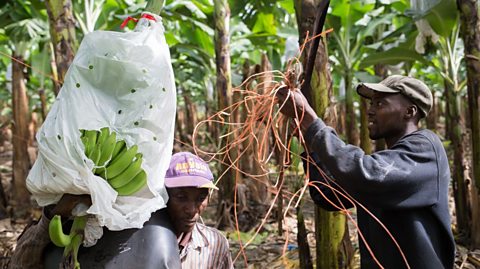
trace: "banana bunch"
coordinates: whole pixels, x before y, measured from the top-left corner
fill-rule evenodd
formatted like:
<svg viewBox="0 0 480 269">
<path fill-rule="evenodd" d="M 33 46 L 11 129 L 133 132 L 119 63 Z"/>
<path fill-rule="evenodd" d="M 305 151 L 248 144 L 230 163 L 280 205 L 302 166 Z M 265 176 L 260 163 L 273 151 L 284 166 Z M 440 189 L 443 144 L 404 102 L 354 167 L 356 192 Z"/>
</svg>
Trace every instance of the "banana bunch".
<svg viewBox="0 0 480 269">
<path fill-rule="evenodd" d="M 124 140 L 116 140 L 116 132 L 110 132 L 108 127 L 104 127 L 100 131 L 94 130 L 81 130 L 81 140 L 85 147 L 85 155 L 94 162 L 95 166 L 93 170 L 94 174 L 104 178 L 119 195 L 126 196 L 131 195 L 143 188 L 147 182 L 147 175 L 141 166 L 143 159 L 142 153 L 138 153 L 138 145 L 127 148 Z"/>
<path fill-rule="evenodd" d="M 72 226 L 68 235 L 64 233 L 62 225 L 61 218 L 59 215 L 55 215 L 49 224 L 49 235 L 51 240 L 56 246 L 65 248 L 64 249 L 63 257 L 68 259 L 70 256 L 73 260 L 74 266 L 75 269 L 80 269 L 80 264 L 78 260 L 78 251 L 80 246 L 83 241 L 84 235 L 84 229 L 86 225 L 87 220 L 87 216 L 78 216 L 74 218 Z"/>
</svg>

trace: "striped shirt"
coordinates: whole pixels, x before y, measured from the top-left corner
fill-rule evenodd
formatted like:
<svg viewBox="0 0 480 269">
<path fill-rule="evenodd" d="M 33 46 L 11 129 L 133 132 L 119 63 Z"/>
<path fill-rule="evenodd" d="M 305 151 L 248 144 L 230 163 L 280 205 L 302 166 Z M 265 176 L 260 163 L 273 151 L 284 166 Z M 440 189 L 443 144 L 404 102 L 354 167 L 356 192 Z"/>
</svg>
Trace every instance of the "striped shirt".
<svg viewBox="0 0 480 269">
<path fill-rule="evenodd" d="M 183 269 L 231 269 L 233 266 L 228 242 L 225 236 L 223 235 L 216 229 L 197 223 L 192 232 L 190 241 L 180 252 L 180 258 Z"/>
</svg>

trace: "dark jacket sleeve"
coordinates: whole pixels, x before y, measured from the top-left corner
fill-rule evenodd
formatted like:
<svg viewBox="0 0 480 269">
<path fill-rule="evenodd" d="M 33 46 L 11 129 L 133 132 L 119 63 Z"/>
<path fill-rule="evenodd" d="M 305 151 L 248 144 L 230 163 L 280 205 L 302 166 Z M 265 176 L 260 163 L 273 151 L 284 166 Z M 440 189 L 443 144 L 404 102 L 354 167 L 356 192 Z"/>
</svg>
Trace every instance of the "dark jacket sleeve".
<svg viewBox="0 0 480 269">
<path fill-rule="evenodd" d="M 353 207 L 352 201 L 346 198 L 344 192 L 334 183 L 331 175 L 320 162 L 316 153 L 312 152 L 309 156 L 304 152 L 302 155 L 303 166 L 305 172 L 308 176 L 310 184 L 309 187 L 309 192 L 311 197 L 315 204 L 328 211 L 339 211 L 343 209 L 347 209 Z"/>
<path fill-rule="evenodd" d="M 309 150 L 317 153 L 319 161 L 325 166 L 335 179 L 336 182 L 361 203 L 371 203 L 386 208 L 412 208 L 433 205 L 438 201 L 439 191 L 438 170 L 433 143 L 425 135 L 415 132 L 400 139 L 394 146 L 387 150 L 380 151 L 367 156 L 362 149 L 352 145 L 346 144 L 340 139 L 332 128 L 326 126 L 319 118 L 308 129 L 305 135 L 305 139 Z"/>
</svg>

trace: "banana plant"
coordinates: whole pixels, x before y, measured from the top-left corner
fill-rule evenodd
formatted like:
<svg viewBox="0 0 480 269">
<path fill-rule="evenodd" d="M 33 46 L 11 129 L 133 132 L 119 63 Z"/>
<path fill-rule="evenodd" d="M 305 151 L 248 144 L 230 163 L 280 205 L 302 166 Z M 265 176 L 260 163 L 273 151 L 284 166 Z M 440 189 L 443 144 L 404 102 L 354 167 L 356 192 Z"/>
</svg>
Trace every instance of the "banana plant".
<svg viewBox="0 0 480 269">
<path fill-rule="evenodd" d="M 471 133 L 470 139 L 471 141 L 471 151 L 472 159 L 471 163 L 472 171 L 471 200 L 472 223 L 471 224 L 471 244 L 472 248 L 480 248 L 480 210 L 478 210 L 480 207 L 480 106 L 478 96 L 480 96 L 480 74 L 478 71 L 480 68 L 480 53 L 478 40 L 480 39 L 480 29 L 478 12 L 471 12 L 479 9 L 479 1 L 458 0 L 457 5 L 460 13 L 461 29 L 461 34 L 464 45 L 465 63 L 467 75 L 468 109 L 470 117 L 469 122 Z"/>
<path fill-rule="evenodd" d="M 392 31 L 382 38 L 380 43 L 377 46 L 378 50 L 374 54 L 370 54 L 361 61 L 359 68 L 366 68 L 378 64 L 397 65 L 395 64 L 403 63 L 407 65 L 407 73 L 412 65 L 415 61 L 429 66 L 429 60 L 424 57 L 416 50 L 419 33 L 416 23 L 422 20 L 426 21 L 435 33 L 447 38 L 451 33 L 456 23 L 457 17 L 456 8 L 454 0 L 412 0 L 409 8 L 403 7 L 398 10 L 406 15 L 397 14 L 394 19 L 403 18 L 403 24 L 398 26 L 394 31 Z"/>
<path fill-rule="evenodd" d="M 0 107 L 0 129 L 2 129 L 10 123 L 10 118 L 12 113 L 11 108 L 11 68 L 9 71 L 10 61 L 7 57 L 0 57 L 0 90 Z M 0 54 L 7 55 L 11 54 L 11 51 L 4 45 L 2 45 L 3 39 L 0 43 Z"/>
<path fill-rule="evenodd" d="M 91 32 L 95 30 L 95 25 L 102 11 L 103 6 L 106 0 L 94 1 L 96 0 L 84 0 L 80 1 L 76 1 L 78 7 L 82 6 L 83 1 L 83 9 L 76 8 L 74 13 L 75 17 L 81 28 L 84 35 L 85 34 Z"/>
<path fill-rule="evenodd" d="M 373 51 L 380 46 L 375 41 L 375 36 L 379 28 L 386 28 L 398 13 L 385 11 L 396 11 L 388 5 L 379 4 L 374 0 L 365 1 L 359 0 L 350 1 L 346 0 L 340 1 L 333 1 L 331 6 L 332 10 L 327 18 L 327 27 L 333 27 L 333 32 L 331 33 L 332 39 L 330 49 L 334 63 L 333 67 L 337 74 L 341 75 L 341 86 L 340 97 L 342 100 L 344 92 L 346 116 L 345 118 L 346 126 L 351 126 L 351 128 L 346 128 L 346 136 L 349 143 L 358 144 L 358 130 L 355 117 L 353 86 L 355 71 L 360 68 L 360 64 L 368 53 Z"/>
<path fill-rule="evenodd" d="M 466 151 L 462 134 L 465 127 L 464 119 L 461 114 L 461 97 L 465 91 L 466 81 L 465 72 L 462 61 L 464 57 L 463 52 L 463 44 L 459 37 L 459 25 L 457 22 L 448 36 L 441 35 L 438 43 L 437 56 L 432 62 L 436 70 L 442 76 L 444 83 L 446 110 L 446 123 L 447 137 L 452 141 L 451 146 L 453 150 L 453 165 L 451 168 L 452 174 L 456 213 L 456 217 L 458 225 L 458 232 L 465 238 L 469 238 L 471 218 L 468 187 L 464 173 L 466 169 L 464 162 L 464 155 Z"/>
<path fill-rule="evenodd" d="M 165 36 L 170 47 L 172 63 L 175 74 L 176 84 L 179 89 L 179 94 L 182 95 L 186 94 L 191 97 L 192 101 L 198 103 L 202 103 L 206 106 L 213 103 L 213 88 L 215 68 L 215 59 L 213 38 L 214 32 L 213 27 L 213 4 L 209 1 L 170 1 L 165 1 L 165 6 L 162 13 L 164 20 L 165 30 Z"/>
<path fill-rule="evenodd" d="M 174 67 L 177 84 L 181 90 L 188 91 L 194 102 L 204 102 L 205 96 L 213 97 L 213 75 L 215 71 L 213 33 L 213 8 L 212 1 L 205 0 L 199 1 L 176 1 L 166 0 L 162 14 L 166 30 L 165 35 L 171 51 L 172 63 Z M 293 5 L 289 5 L 287 1 L 230 1 L 231 13 L 230 49 L 232 61 L 232 70 L 241 70 L 244 61 L 248 59 L 254 63 L 259 63 L 262 53 L 267 53 L 274 69 L 281 70 L 285 60 L 281 56 L 285 49 L 285 41 L 288 37 L 296 36 L 293 17 Z M 238 86 L 241 82 L 240 76 L 233 76 L 233 84 Z M 251 11 L 258 8 L 258 12 L 245 14 L 245 5 Z"/>
<path fill-rule="evenodd" d="M 144 10 L 145 6 L 145 3 L 135 4 L 129 1 L 103 0 L 79 0 L 77 1 L 73 1 L 75 19 L 80 27 L 82 34 L 80 37 L 95 30 L 120 30 L 120 26 L 123 20 L 129 16 Z"/>
<path fill-rule="evenodd" d="M 24 84 L 23 76 L 27 73 L 27 80 L 29 81 L 38 74 L 26 67 L 23 62 L 34 62 L 33 60 L 38 57 L 39 53 L 48 42 L 49 34 L 45 7 L 43 1 L 34 0 L 32 1 L 11 1 L 0 8 L 0 51 L 2 55 L 2 62 L 6 68 L 1 70 L 11 70 L 12 65 L 22 69 L 22 74 L 21 84 L 26 87 L 26 95 L 32 95 L 37 90 L 28 83 Z M 19 85 L 20 80 L 16 79 L 15 83 L 10 84 L 10 93 L 4 93 L 11 99 L 11 93 L 16 91 L 12 88 L 12 85 Z M 30 109 L 23 114 L 19 114 L 27 118 L 29 114 Z M 39 68 L 39 72 L 45 71 Z M 2 82 L 7 82 L 6 79 Z"/>
<path fill-rule="evenodd" d="M 24 56 L 28 56 L 27 54 L 31 47 L 43 41 L 46 41 L 48 37 L 48 26 L 46 22 L 46 13 L 41 11 L 42 9 L 36 7 L 39 1 L 14 1 L 7 4 L 0 10 L 0 16 L 2 20 L 0 23 L 0 28 L 4 29 L 4 33 L 8 40 L 4 39 L 10 48 L 14 50 L 17 55 Z"/>
<path fill-rule="evenodd" d="M 29 58 L 32 47 L 37 46 L 40 41 L 47 39 L 48 34 L 45 17 L 45 13 L 39 12 L 40 1 L 12 1 L 1 8 L 0 13 L 1 20 L 0 24 L 0 28 L 5 29 L 5 35 L 9 37 L 6 43 L 11 51 L 12 81 L 12 110 L 14 126 L 12 143 L 14 152 L 13 157 L 13 199 L 18 207 L 14 217 L 19 218 L 25 217 L 29 214 L 30 202 L 30 194 L 26 188 L 25 181 L 29 171 L 30 163 L 28 156 L 28 142 L 31 139 L 28 130 L 28 126 L 30 118 L 27 89 L 25 83 L 25 78 L 23 62 Z"/>
<path fill-rule="evenodd" d="M 239 70 L 246 59 L 252 60 L 259 64 L 262 53 L 266 53 L 272 65 L 272 68 L 276 70 L 282 70 L 289 59 L 284 57 L 287 44 L 287 39 L 292 38 L 298 39 L 298 32 L 294 15 L 295 13 L 293 1 L 285 0 L 280 1 L 270 0 L 259 1 L 247 0 L 229 0 L 232 14 L 232 34 L 231 38 L 232 42 L 232 61 Z M 247 50 L 240 50 L 240 48 L 247 48 Z"/>
</svg>

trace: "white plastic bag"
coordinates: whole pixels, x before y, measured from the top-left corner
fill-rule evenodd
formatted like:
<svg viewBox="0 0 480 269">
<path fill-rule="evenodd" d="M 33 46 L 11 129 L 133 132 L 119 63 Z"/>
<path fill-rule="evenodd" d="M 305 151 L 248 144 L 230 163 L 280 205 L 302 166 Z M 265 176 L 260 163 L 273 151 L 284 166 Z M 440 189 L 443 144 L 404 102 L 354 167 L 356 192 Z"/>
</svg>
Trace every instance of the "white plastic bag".
<svg viewBox="0 0 480 269">
<path fill-rule="evenodd" d="M 86 212 L 96 215 L 101 226 L 106 226 L 111 230 L 120 230 L 130 228 L 140 228 L 150 217 L 151 213 L 166 206 L 167 194 L 164 185 L 164 177 L 172 154 L 176 103 L 176 92 L 169 50 L 164 37 L 164 30 L 159 16 L 155 16 L 156 22 L 150 20 L 150 26 L 138 32 L 121 32 L 97 31 L 87 34 L 83 40 L 72 64 L 67 72 L 63 87 L 46 120 L 37 134 L 39 155 L 27 179 L 27 187 L 40 206 L 56 203 L 64 193 L 79 194 L 91 194 L 93 205 Z M 93 162 L 84 154 L 84 146 L 80 139 L 80 129 L 89 130 L 100 130 L 104 126 L 117 133 L 117 140 L 125 139 L 127 146 L 138 145 L 138 152 L 143 154 L 142 167 L 147 174 L 148 187 L 130 196 L 119 196 L 104 179 L 92 174 Z"/>
</svg>

